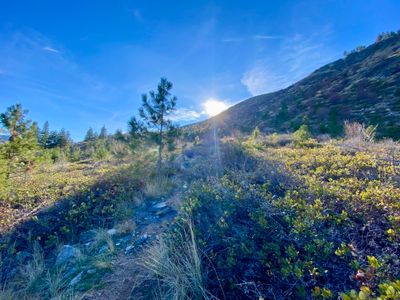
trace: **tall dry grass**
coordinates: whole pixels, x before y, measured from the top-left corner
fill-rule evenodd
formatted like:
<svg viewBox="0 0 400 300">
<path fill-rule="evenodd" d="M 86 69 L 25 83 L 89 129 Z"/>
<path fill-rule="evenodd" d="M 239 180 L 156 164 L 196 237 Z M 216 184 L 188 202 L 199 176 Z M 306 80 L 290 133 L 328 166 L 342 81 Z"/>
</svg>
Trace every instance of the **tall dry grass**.
<svg viewBox="0 0 400 300">
<path fill-rule="evenodd" d="M 147 279 L 151 279 L 154 292 L 151 298 L 158 299 L 172 299 L 176 300 L 187 299 L 216 299 L 207 290 L 205 286 L 206 276 L 206 272 L 203 267 L 192 224 L 188 222 L 186 230 L 182 228 L 182 231 L 178 238 L 170 239 L 166 237 L 160 238 L 156 244 L 147 249 L 140 261 L 139 265 L 147 274 Z"/>
</svg>

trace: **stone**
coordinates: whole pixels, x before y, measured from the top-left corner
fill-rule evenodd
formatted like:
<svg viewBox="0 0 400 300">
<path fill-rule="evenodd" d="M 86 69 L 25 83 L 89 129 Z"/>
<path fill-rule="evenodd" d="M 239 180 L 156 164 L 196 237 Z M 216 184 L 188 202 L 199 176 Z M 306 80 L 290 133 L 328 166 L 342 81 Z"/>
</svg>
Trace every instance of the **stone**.
<svg viewBox="0 0 400 300">
<path fill-rule="evenodd" d="M 78 257 L 81 253 L 80 250 L 70 245 L 64 245 L 61 249 L 57 256 L 56 261 L 56 265 L 59 265 L 64 264 L 71 261 Z"/>
<path fill-rule="evenodd" d="M 148 234 L 143 234 L 140 238 L 135 241 L 135 246 L 140 246 L 145 243 L 148 238 L 149 238 Z"/>
<path fill-rule="evenodd" d="M 156 216 L 161 217 L 167 214 L 172 212 L 172 209 L 168 206 L 164 207 L 164 208 L 160 210 L 155 213 Z"/>
<path fill-rule="evenodd" d="M 112 236 L 117 234 L 117 229 L 113 228 L 108 230 L 107 231 L 107 235 L 108 233 L 111 237 Z"/>
<path fill-rule="evenodd" d="M 82 278 L 83 274 L 83 271 L 81 272 L 70 281 L 69 286 L 74 286 L 79 283 Z"/>
<path fill-rule="evenodd" d="M 128 245 L 125 250 L 125 254 L 127 254 L 133 251 L 134 247 L 133 245 Z"/>
<path fill-rule="evenodd" d="M 156 204 L 154 206 L 153 204 L 153 209 L 161 209 L 167 207 L 167 203 L 165 202 L 161 202 Z"/>
</svg>

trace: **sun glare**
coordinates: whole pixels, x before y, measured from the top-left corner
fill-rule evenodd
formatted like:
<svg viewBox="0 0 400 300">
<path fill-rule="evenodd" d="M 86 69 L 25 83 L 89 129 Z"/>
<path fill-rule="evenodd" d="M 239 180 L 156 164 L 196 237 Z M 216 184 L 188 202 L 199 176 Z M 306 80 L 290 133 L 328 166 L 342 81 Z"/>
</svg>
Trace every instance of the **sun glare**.
<svg viewBox="0 0 400 300">
<path fill-rule="evenodd" d="M 225 103 L 224 102 L 213 99 L 210 99 L 203 103 L 203 106 L 207 115 L 211 117 L 215 116 L 227 109 L 229 106 Z"/>
</svg>

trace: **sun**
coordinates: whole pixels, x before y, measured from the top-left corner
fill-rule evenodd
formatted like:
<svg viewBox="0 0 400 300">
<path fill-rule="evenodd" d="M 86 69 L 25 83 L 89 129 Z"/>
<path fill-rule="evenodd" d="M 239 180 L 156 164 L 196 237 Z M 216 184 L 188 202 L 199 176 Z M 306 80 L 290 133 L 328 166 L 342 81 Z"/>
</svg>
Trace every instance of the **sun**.
<svg viewBox="0 0 400 300">
<path fill-rule="evenodd" d="M 222 101 L 220 101 L 213 99 L 208 99 L 207 101 L 203 103 L 203 106 L 206 114 L 211 117 L 215 116 L 224 111 L 229 107 L 227 104 Z"/>
</svg>

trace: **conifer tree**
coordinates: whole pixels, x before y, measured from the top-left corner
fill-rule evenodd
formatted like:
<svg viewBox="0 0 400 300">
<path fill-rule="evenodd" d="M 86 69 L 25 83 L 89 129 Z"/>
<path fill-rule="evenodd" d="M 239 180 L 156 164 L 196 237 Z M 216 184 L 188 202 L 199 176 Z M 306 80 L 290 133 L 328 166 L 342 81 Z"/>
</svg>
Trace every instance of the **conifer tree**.
<svg viewBox="0 0 400 300">
<path fill-rule="evenodd" d="M 49 123 L 47 120 L 44 124 L 42 129 L 39 134 L 39 142 L 40 146 L 45 147 L 47 147 L 48 140 L 50 135 L 49 127 Z"/>
<path fill-rule="evenodd" d="M 97 139 L 97 135 L 92 128 L 89 128 L 85 136 L 84 141 L 93 141 Z"/>
<path fill-rule="evenodd" d="M 106 139 L 107 137 L 107 130 L 105 126 L 106 125 L 103 125 L 100 131 L 100 132 L 99 138 L 102 139 Z"/>
<path fill-rule="evenodd" d="M 60 148 L 65 148 L 71 145 L 72 141 L 70 137 L 70 135 L 68 131 L 67 131 L 63 128 L 58 135 L 57 142 L 57 146 L 62 147 Z"/>
<path fill-rule="evenodd" d="M 28 111 L 22 108 L 21 104 L 17 104 L 7 108 L 5 113 L 0 114 L 0 123 L 10 135 L 9 140 L 3 145 L 2 153 L 3 159 L 7 160 L 7 178 L 10 173 L 20 168 L 29 169 L 35 160 L 35 152 L 38 142 L 38 126 L 30 120 L 25 118 Z"/>
<path fill-rule="evenodd" d="M 174 85 L 165 78 L 161 78 L 156 91 L 150 91 L 149 95 L 145 94 L 142 95 L 142 106 L 139 111 L 140 115 L 150 129 L 155 130 L 156 134 L 156 142 L 158 146 L 158 159 L 157 164 L 159 172 L 162 164 L 162 154 L 165 143 L 165 133 L 173 129 L 172 122 L 168 119 L 168 115 L 175 110 L 177 98 L 169 93 Z"/>
</svg>

